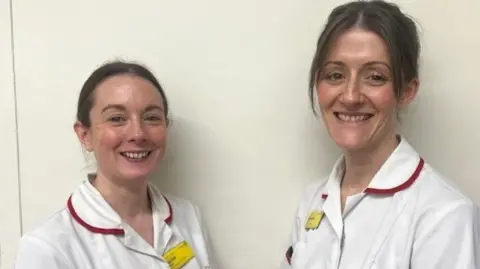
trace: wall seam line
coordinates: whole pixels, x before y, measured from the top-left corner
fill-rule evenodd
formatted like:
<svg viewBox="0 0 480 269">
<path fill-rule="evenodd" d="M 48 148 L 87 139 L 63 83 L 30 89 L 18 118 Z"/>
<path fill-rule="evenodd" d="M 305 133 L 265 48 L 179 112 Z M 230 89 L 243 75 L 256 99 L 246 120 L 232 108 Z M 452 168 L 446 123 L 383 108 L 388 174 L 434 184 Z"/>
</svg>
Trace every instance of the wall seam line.
<svg viewBox="0 0 480 269">
<path fill-rule="evenodd" d="M 11 51 L 11 65 L 13 76 L 13 83 L 14 105 L 15 126 L 16 142 L 16 147 L 17 155 L 16 153 L 17 163 L 17 176 L 18 182 L 17 186 L 18 190 L 18 206 L 20 229 L 20 236 L 23 235 L 23 228 L 22 197 L 21 180 L 20 157 L 20 152 L 18 115 L 17 83 L 16 78 L 16 63 L 15 46 L 14 23 L 13 0 L 9 0 L 10 4 L 9 6 L 10 18 L 10 35 L 11 45 L 10 43 Z"/>
</svg>

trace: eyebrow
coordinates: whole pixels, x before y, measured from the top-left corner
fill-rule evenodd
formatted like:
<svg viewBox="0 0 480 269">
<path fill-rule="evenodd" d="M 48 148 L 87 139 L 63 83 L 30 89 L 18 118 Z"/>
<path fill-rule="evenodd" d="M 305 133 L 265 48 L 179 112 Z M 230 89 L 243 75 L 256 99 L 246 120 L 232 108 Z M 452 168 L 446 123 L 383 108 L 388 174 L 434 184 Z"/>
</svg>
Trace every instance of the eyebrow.
<svg viewBox="0 0 480 269">
<path fill-rule="evenodd" d="M 103 113 L 108 110 L 114 109 L 115 110 L 120 110 L 124 111 L 126 110 L 125 106 L 118 104 L 110 104 L 106 106 L 102 109 L 101 113 L 102 112 Z"/>
<path fill-rule="evenodd" d="M 144 110 L 146 112 L 148 112 L 154 110 L 159 110 L 163 112 L 165 110 L 162 107 L 157 105 L 151 104 L 152 105 L 148 105 Z"/>
<path fill-rule="evenodd" d="M 125 111 L 127 110 L 125 106 L 120 104 L 109 104 L 102 109 L 101 113 L 104 113 L 105 111 L 113 109 L 114 110 L 118 110 Z M 161 106 L 155 105 L 151 104 L 153 105 L 148 105 L 144 110 L 144 112 L 148 112 L 154 110 L 159 110 L 163 112 L 164 110 Z"/>
<path fill-rule="evenodd" d="M 364 66 L 378 65 L 382 65 L 386 67 L 391 71 L 391 68 L 389 64 L 385 62 L 381 61 L 369 61 L 365 63 L 362 66 L 366 67 Z M 345 66 L 345 63 L 340 61 L 328 61 L 326 62 L 325 62 L 324 66 L 331 65 L 331 64 L 334 65 Z"/>
</svg>

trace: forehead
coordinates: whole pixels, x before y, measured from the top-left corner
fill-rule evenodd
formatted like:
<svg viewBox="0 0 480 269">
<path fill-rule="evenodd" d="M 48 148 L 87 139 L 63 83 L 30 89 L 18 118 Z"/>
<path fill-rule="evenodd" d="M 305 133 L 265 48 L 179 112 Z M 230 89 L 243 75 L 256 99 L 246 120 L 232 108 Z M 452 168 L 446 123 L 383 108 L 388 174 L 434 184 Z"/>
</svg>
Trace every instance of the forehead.
<svg viewBox="0 0 480 269">
<path fill-rule="evenodd" d="M 123 75 L 117 75 L 108 78 L 98 85 L 94 94 L 95 106 L 102 107 L 112 104 L 122 105 L 128 108 L 129 107 L 140 108 L 151 104 L 155 104 L 161 106 L 163 104 L 161 96 L 158 89 L 149 81 L 138 76 L 125 74 Z"/>
<path fill-rule="evenodd" d="M 375 61 L 379 61 L 389 63 L 389 55 L 387 46 L 383 39 L 375 33 L 364 29 L 355 28 L 345 32 L 338 37 L 334 42 L 330 53 L 328 59 L 329 60 L 341 61 L 345 63 L 357 64 L 362 64 L 366 62 Z"/>
</svg>

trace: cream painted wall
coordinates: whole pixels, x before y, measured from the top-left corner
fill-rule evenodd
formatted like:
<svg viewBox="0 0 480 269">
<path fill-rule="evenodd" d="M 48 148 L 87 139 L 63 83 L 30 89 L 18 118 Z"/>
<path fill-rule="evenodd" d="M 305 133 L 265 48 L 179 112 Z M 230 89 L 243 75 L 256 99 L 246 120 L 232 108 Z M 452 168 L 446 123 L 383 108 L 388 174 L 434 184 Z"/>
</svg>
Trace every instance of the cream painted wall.
<svg viewBox="0 0 480 269">
<path fill-rule="evenodd" d="M 224 269 L 275 269 L 283 257 L 291 222 L 300 192 L 304 185 L 328 173 L 339 152 L 330 141 L 321 123 L 309 110 L 307 94 L 307 73 L 318 34 L 331 8 L 344 1 L 324 0 L 243 0 L 166 1 L 162 0 L 112 1 L 13 0 L 15 59 L 20 177 L 17 177 L 16 148 L 10 42 L 2 42 L 9 39 L 8 1 L 0 0 L 0 54 L 1 88 L 0 93 L 2 134 L 0 159 L 5 163 L 1 205 L 0 238 L 4 264 L 11 264 L 16 248 L 16 238 L 20 232 L 17 189 L 21 178 L 21 215 L 25 232 L 65 205 L 67 197 L 89 169 L 72 129 L 77 96 L 83 82 L 94 68 L 105 60 L 120 57 L 142 61 L 151 67 L 165 87 L 172 106 L 174 123 L 171 130 L 168 157 L 156 179 L 161 189 L 190 199 L 201 206 L 219 259 Z M 407 138 L 432 165 L 447 175 L 472 197 L 480 203 L 480 185 L 477 169 L 480 158 L 480 131 L 474 118 L 480 113 L 478 67 L 480 59 L 479 0 L 442 1 L 432 0 L 398 1 L 420 23 L 423 48 L 420 95 L 412 108 L 403 115 L 402 130 Z"/>
<path fill-rule="evenodd" d="M 19 184 L 17 154 L 17 140 L 15 106 L 13 64 L 11 27 L 10 6 L 10 2 L 6 0 L 0 0 L 0 149 L 0 168 L 2 173 L 1 177 L 0 198 L 0 268 L 12 268 L 14 255 L 15 255 L 18 243 L 18 239 L 21 233 L 21 226 L 19 201 Z"/>
</svg>

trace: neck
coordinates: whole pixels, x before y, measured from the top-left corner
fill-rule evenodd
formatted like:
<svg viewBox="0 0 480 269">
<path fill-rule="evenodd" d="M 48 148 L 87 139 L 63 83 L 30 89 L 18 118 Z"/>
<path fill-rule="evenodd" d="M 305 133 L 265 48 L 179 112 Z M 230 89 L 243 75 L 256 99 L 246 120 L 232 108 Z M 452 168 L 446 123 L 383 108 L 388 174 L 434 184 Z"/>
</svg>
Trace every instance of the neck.
<svg viewBox="0 0 480 269">
<path fill-rule="evenodd" d="M 151 209 L 150 200 L 148 194 L 148 183 L 146 179 L 142 181 L 137 181 L 132 184 L 125 184 L 120 180 L 112 180 L 106 177 L 101 173 L 99 172 L 91 183 L 100 193 L 107 202 L 119 215 L 123 219 L 132 219 L 138 216 L 151 213 Z"/>
<path fill-rule="evenodd" d="M 345 159 L 345 173 L 343 178 L 342 185 L 349 189 L 360 191 L 366 188 L 375 175 L 391 154 L 395 149 L 399 143 L 395 134 L 386 137 L 383 141 L 379 142 L 379 145 L 374 145 L 371 149 L 355 152 L 348 152 L 344 153 Z"/>
</svg>

